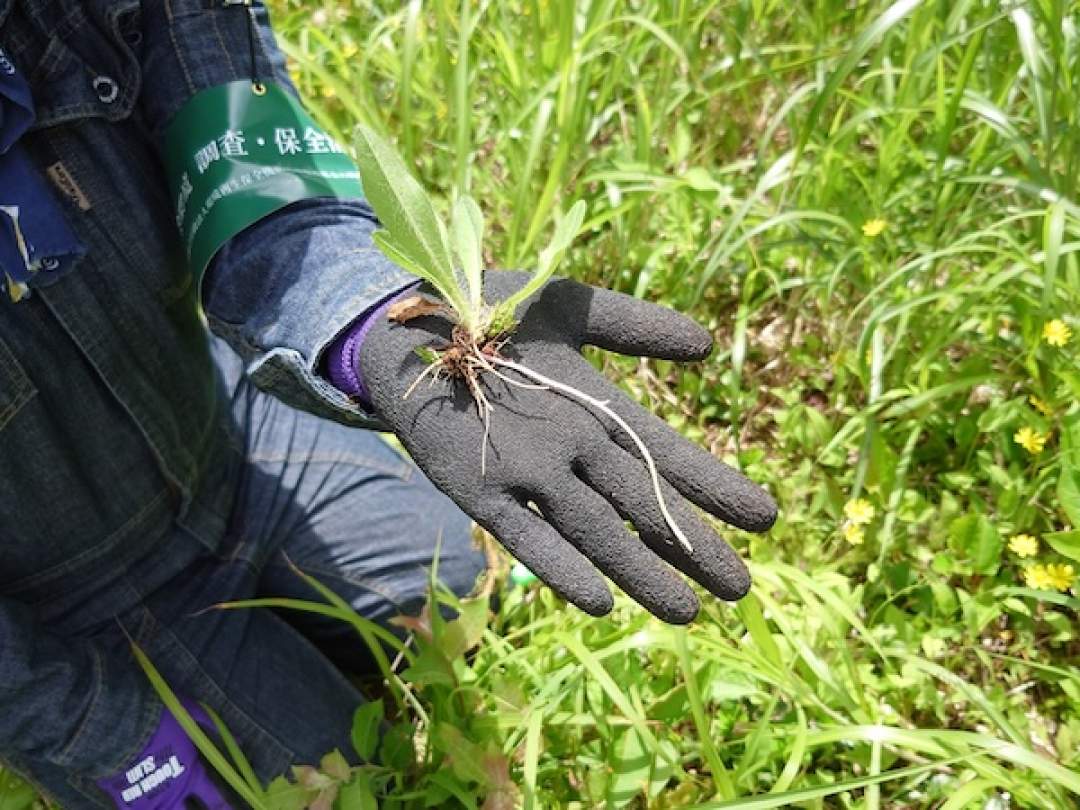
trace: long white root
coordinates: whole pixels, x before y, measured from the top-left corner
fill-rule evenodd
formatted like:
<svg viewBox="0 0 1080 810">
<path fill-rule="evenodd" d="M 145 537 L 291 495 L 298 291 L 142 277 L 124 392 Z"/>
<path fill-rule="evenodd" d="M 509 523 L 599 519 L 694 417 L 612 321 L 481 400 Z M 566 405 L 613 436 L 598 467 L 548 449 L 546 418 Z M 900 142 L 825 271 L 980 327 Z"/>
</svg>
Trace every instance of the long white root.
<svg viewBox="0 0 1080 810">
<path fill-rule="evenodd" d="M 633 441 L 646 464 L 652 481 L 655 496 L 663 516 L 670 530 L 688 553 L 693 553 L 693 547 L 670 513 L 661 489 L 660 477 L 651 454 L 642 440 L 623 418 L 616 413 L 605 401 L 594 398 L 578 389 L 547 377 L 525 366 L 496 355 L 486 355 L 485 360 L 494 365 L 510 369 L 544 387 L 551 389 L 578 400 L 604 414 L 619 426 Z M 508 381 L 508 378 L 498 375 Z"/>
<path fill-rule="evenodd" d="M 651 454 L 639 435 L 605 401 L 597 399 L 574 387 L 567 385 L 499 355 L 497 350 L 489 353 L 482 351 L 475 341 L 470 341 L 465 357 L 466 368 L 463 376 L 477 407 L 478 414 L 483 422 L 484 430 L 481 445 L 481 476 L 486 475 L 486 455 L 492 407 L 477 378 L 477 372 L 486 371 L 514 386 L 534 390 L 554 390 L 597 410 L 612 420 L 631 438 L 648 468 L 657 502 L 666 523 L 672 533 L 688 553 L 693 553 L 693 547 L 669 511 L 661 486 L 660 477 Z M 407 399 L 422 380 L 430 376 L 434 382 L 447 367 L 442 359 L 428 364 L 402 397 Z M 499 371 L 496 366 L 509 369 L 530 380 L 531 384 L 512 379 Z"/>
</svg>

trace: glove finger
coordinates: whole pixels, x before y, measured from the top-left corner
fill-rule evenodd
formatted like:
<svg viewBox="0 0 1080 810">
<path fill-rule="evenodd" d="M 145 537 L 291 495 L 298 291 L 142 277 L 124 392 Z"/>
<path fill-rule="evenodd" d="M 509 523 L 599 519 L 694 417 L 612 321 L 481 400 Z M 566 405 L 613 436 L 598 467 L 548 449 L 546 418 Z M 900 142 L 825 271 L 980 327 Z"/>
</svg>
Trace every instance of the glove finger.
<svg viewBox="0 0 1080 810">
<path fill-rule="evenodd" d="M 667 562 L 691 577 L 716 596 L 727 601 L 735 601 L 745 596 L 750 586 L 750 576 L 745 564 L 738 554 L 707 525 L 668 482 L 661 480 L 661 489 L 667 508 L 693 548 L 692 553 L 687 551 L 671 530 L 661 511 L 648 470 L 640 459 L 613 443 L 606 443 L 582 456 L 576 464 L 579 474 L 594 490 L 607 499 L 621 516 L 633 524 L 642 540 Z"/>
<path fill-rule="evenodd" d="M 570 475 L 553 480 L 535 498 L 542 512 L 554 528 L 590 559 L 592 563 L 636 601 L 663 621 L 679 624 L 691 622 L 699 610 L 699 603 L 692 589 L 667 565 L 637 537 L 627 531 L 623 521 L 608 502 L 576 477 Z"/>
<path fill-rule="evenodd" d="M 507 495 L 499 499 L 487 501 L 484 508 L 474 512 L 467 509 L 477 522 L 497 538 L 507 551 L 563 598 L 592 616 L 604 616 L 613 608 L 613 599 L 609 588 L 594 567 L 582 553 L 563 538 L 541 517 L 513 497 Z"/>
<path fill-rule="evenodd" d="M 581 324 L 579 335 L 582 342 L 625 355 L 645 356 L 680 361 L 694 361 L 704 359 L 711 352 L 712 340 L 710 333 L 690 318 L 674 310 L 617 292 L 559 279 L 547 286 L 542 297 L 551 301 L 571 324 Z"/>
<path fill-rule="evenodd" d="M 577 369 L 569 371 L 575 384 L 608 403 L 636 432 L 650 452 L 659 471 L 684 497 L 709 513 L 738 528 L 755 532 L 764 532 L 772 526 L 777 516 L 777 504 L 766 491 L 729 466 L 716 459 L 707 451 L 691 442 L 606 380 L 597 386 L 599 375 L 586 359 L 579 356 Z M 641 458 L 638 448 L 624 430 L 604 416 L 600 416 L 613 440 L 636 458 Z"/>
</svg>

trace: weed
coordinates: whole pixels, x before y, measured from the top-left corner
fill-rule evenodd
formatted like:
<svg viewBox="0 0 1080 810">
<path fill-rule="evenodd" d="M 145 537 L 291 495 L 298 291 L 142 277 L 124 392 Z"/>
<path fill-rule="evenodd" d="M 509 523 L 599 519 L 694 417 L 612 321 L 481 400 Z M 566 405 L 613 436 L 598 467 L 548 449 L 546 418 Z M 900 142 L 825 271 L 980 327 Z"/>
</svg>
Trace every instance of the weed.
<svg viewBox="0 0 1080 810">
<path fill-rule="evenodd" d="M 467 385 L 485 427 L 481 443 L 481 476 L 485 472 L 488 431 L 493 408 L 483 388 L 482 373 L 488 372 L 510 385 L 552 391 L 577 401 L 605 415 L 630 437 L 648 468 L 658 505 L 670 530 L 689 553 L 693 548 L 667 507 L 653 457 L 637 432 L 605 402 L 502 355 L 501 348 L 512 340 L 518 308 L 547 283 L 581 227 L 587 206 L 579 200 L 558 224 L 550 244 L 540 252 L 536 270 L 518 290 L 492 306 L 483 299 L 483 216 L 477 203 L 465 194 L 455 201 L 450 229 L 442 222 L 420 184 L 410 174 L 396 151 L 367 126 L 358 128 L 358 154 L 365 192 L 384 228 L 374 233 L 374 241 L 391 260 L 428 282 L 443 299 L 437 304 L 417 295 L 398 302 L 387 316 L 401 323 L 422 315 L 443 312 L 454 323 L 448 345 L 418 348 L 428 360 L 427 366 L 405 392 L 407 398 L 423 379 L 444 376 Z M 498 371 L 509 370 L 532 382 L 531 386 Z"/>
</svg>

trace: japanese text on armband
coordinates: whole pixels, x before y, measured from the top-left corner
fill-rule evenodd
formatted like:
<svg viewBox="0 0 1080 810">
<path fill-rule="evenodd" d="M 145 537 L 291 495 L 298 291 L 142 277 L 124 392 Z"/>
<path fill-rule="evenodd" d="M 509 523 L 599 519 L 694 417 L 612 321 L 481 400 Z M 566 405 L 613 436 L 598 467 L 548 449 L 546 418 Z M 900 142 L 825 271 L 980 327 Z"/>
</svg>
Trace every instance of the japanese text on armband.
<svg viewBox="0 0 1080 810">
<path fill-rule="evenodd" d="M 316 125 L 291 94 L 276 85 L 267 85 L 265 94 L 254 93 L 251 82 L 242 80 L 206 90 L 189 99 L 166 131 L 166 164 L 176 216 L 191 269 L 198 281 L 218 249 L 243 229 L 287 204 L 310 197 L 359 198 L 362 194 L 358 172 L 340 144 Z"/>
</svg>

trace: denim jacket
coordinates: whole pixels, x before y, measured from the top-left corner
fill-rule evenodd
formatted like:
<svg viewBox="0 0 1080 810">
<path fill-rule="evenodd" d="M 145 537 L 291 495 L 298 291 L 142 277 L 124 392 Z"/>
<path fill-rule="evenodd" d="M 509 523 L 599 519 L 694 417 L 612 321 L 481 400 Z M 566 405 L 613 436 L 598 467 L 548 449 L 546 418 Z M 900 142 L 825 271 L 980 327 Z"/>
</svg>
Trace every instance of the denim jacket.
<svg viewBox="0 0 1080 810">
<path fill-rule="evenodd" d="M 103 655 L 91 639 L 70 639 L 51 630 L 91 604 L 102 621 L 121 607 L 113 585 L 120 573 L 137 569 L 150 587 L 178 574 L 200 550 L 217 548 L 225 530 L 240 460 L 227 409 L 229 396 L 210 354 L 208 325 L 239 353 L 253 382 L 296 407 L 358 426 L 372 426 L 370 417 L 315 373 L 321 352 L 356 316 L 410 279 L 381 256 L 370 242 L 375 217 L 363 201 L 307 201 L 287 208 L 243 233 L 222 250 L 207 275 L 200 307 L 182 252 L 159 153 L 164 127 L 187 99 L 202 89 L 250 76 L 248 8 L 207 0 L 0 0 L 0 44 L 32 84 L 38 123 L 24 139 L 38 169 L 49 180 L 87 253 L 75 269 L 18 304 L 0 300 L 0 758 L 32 757 L 96 777 L 118 770 L 149 734 L 160 708 L 133 662 Z M 257 72 L 289 84 L 263 7 L 255 4 Z"/>
</svg>

